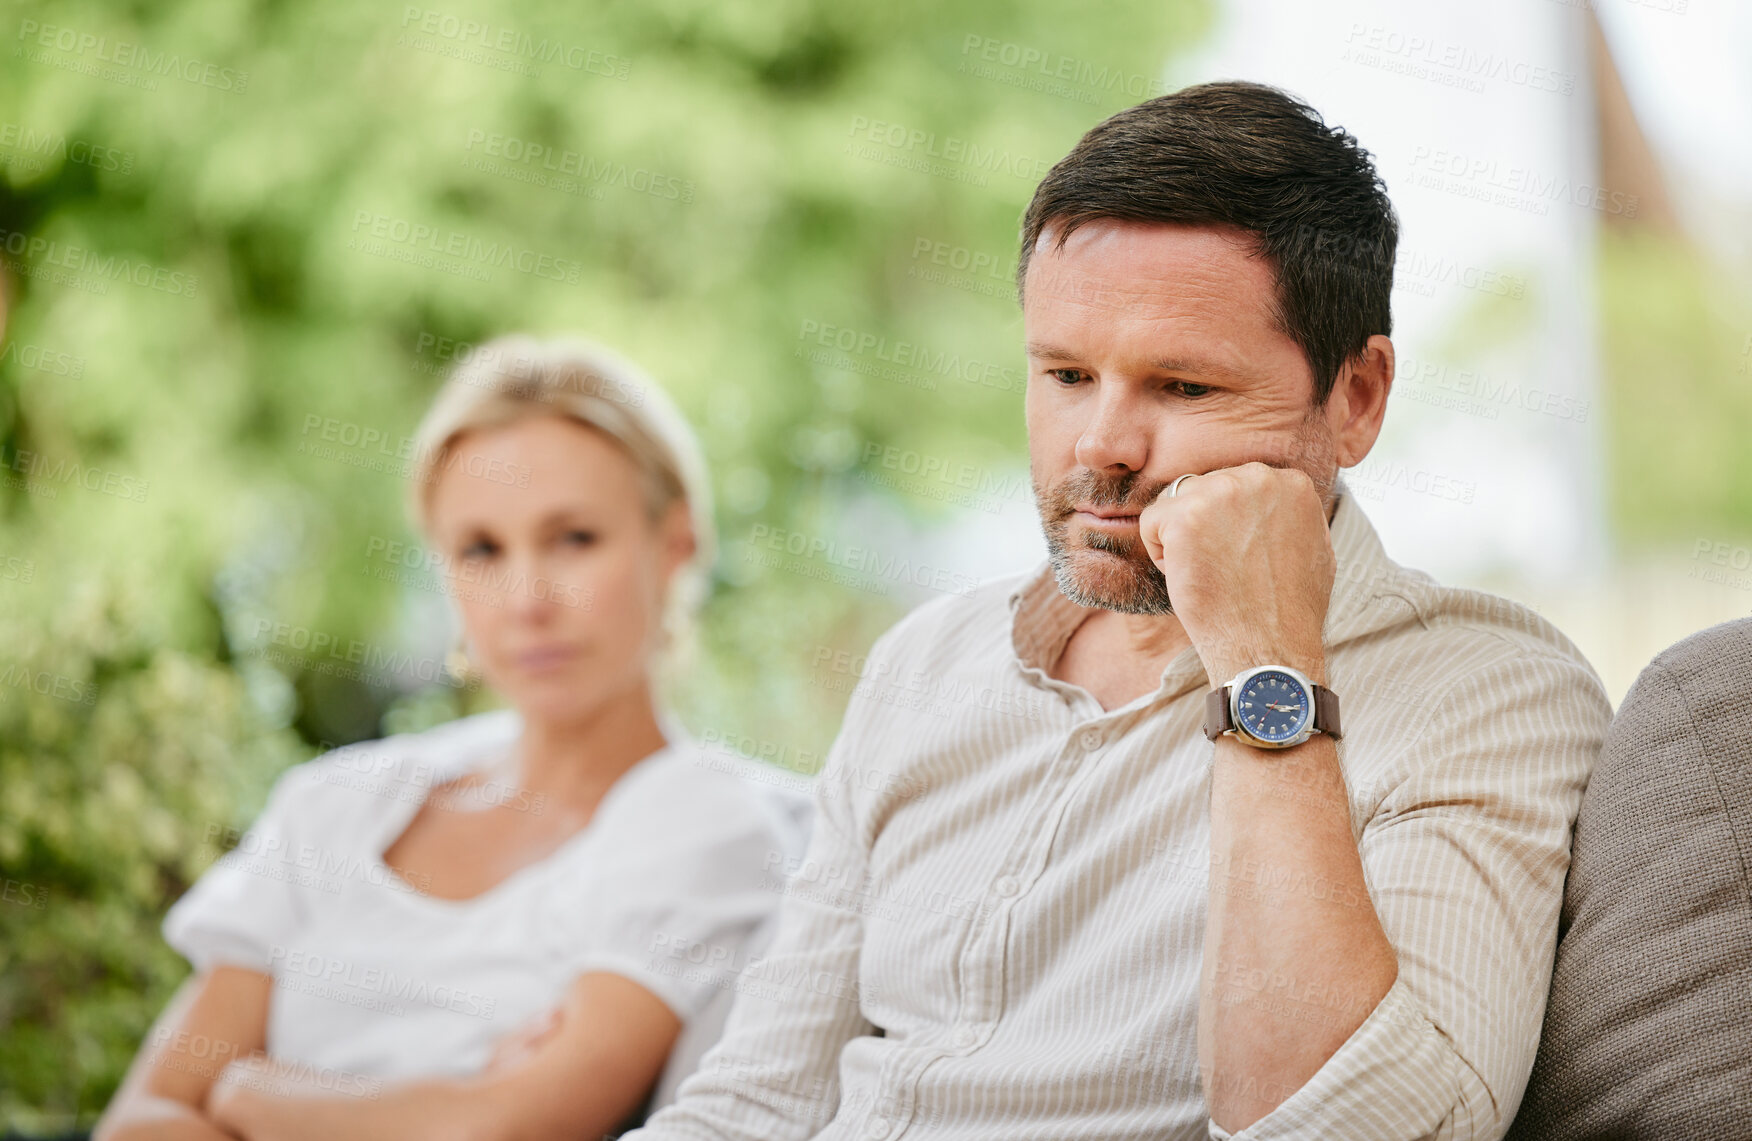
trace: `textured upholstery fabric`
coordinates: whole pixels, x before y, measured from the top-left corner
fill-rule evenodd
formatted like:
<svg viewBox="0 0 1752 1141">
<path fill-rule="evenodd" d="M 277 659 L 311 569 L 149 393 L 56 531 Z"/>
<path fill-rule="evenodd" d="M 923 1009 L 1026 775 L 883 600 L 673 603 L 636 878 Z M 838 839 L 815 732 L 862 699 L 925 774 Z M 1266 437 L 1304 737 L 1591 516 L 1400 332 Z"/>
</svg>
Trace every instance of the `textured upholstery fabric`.
<svg viewBox="0 0 1752 1141">
<path fill-rule="evenodd" d="M 1715 626 L 1668 649 L 1646 668 L 1617 715 L 1580 810 L 1560 925 L 1561 938 L 1537 1061 L 1510 1140 L 1752 1138 L 1752 729 L 1752 619 Z"/>
</svg>

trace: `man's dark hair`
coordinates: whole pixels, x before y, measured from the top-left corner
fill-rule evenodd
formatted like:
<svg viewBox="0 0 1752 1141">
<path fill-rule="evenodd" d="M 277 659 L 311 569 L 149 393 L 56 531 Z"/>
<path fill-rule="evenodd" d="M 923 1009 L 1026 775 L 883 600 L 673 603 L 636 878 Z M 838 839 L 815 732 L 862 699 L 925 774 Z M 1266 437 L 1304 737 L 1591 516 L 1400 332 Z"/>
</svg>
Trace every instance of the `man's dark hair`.
<svg viewBox="0 0 1752 1141">
<path fill-rule="evenodd" d="M 1275 87 L 1229 80 L 1189 87 L 1122 110 L 1091 129 L 1040 183 L 1024 217 L 1017 280 L 1019 295 L 1032 251 L 1044 228 L 1052 225 L 1057 249 L 1080 224 L 1105 219 L 1187 225 L 1229 225 L 1251 233 L 1256 255 L 1267 258 L 1275 274 L 1277 325 L 1302 348 L 1313 373 L 1315 404 L 1324 404 L 1343 364 L 1365 348 L 1369 335 L 1391 333 L 1390 298 L 1398 228 L 1395 214 L 1368 152 L 1343 128 L 1328 127 L 1314 109 Z"/>
</svg>

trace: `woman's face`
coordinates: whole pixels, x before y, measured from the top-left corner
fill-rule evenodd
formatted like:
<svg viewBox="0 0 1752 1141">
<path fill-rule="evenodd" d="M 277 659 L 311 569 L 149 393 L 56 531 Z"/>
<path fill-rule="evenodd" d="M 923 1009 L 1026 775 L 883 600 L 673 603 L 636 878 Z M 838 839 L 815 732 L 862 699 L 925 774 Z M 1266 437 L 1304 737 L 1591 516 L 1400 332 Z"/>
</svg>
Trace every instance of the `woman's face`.
<svg viewBox="0 0 1752 1141">
<path fill-rule="evenodd" d="M 448 586 L 459 608 L 475 666 L 489 683 L 527 718 L 561 722 L 589 716 L 604 703 L 646 683 L 669 575 L 694 552 L 687 506 L 678 500 L 659 524 L 650 521 L 643 484 L 633 460 L 610 437 L 570 419 L 537 414 L 499 427 L 469 431 L 455 439 L 430 492 L 430 539 L 444 559 Z"/>
</svg>

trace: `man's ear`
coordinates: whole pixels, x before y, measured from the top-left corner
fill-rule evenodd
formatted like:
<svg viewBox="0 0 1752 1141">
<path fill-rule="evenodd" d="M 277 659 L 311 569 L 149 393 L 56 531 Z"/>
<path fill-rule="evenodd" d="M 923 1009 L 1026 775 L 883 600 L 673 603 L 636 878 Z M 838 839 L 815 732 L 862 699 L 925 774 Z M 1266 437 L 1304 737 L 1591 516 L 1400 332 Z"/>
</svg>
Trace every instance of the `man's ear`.
<svg viewBox="0 0 1752 1141">
<path fill-rule="evenodd" d="M 1326 405 L 1326 416 L 1333 438 L 1336 463 L 1341 468 L 1354 466 L 1362 461 L 1373 447 L 1383 424 L 1387 400 L 1394 379 L 1396 362 L 1394 347 L 1388 337 L 1378 334 L 1370 337 L 1364 348 L 1341 367 Z"/>
</svg>

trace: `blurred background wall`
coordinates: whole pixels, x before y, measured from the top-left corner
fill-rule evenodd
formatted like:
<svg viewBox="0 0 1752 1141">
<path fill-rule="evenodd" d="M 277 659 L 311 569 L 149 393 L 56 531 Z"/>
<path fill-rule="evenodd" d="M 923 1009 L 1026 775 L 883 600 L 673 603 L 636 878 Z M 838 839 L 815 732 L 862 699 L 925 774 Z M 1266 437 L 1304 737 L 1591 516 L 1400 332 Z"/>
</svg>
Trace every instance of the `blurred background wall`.
<svg viewBox="0 0 1752 1141">
<path fill-rule="evenodd" d="M 1752 608 L 1752 18 L 1733 0 L 1331 0 L 902 3 L 474 0 L 365 5 L 348 2 L 8 0 L 0 11 L 0 621 L 0 1123 L 47 1130 L 91 1121 L 185 966 L 157 936 L 161 913 L 255 813 L 275 773 L 332 745 L 432 724 L 492 703 L 443 671 L 454 633 L 446 599 L 401 511 L 415 422 L 446 371 L 499 331 L 580 332 L 610 341 L 658 375 L 692 417 L 711 459 L 724 545 L 696 668 L 675 694 L 679 713 L 705 743 L 805 774 L 819 767 L 870 641 L 912 605 L 1025 567 L 1044 552 L 1027 477 L 1014 273 L 1019 215 L 1040 175 L 1105 114 L 1191 81 L 1237 75 L 1288 86 L 1374 150 L 1405 225 L 1394 298 L 1402 370 L 1380 447 L 1348 480 L 1398 561 L 1534 604 L 1578 640 L 1619 699 L 1649 656 L 1679 637 Z"/>
</svg>

